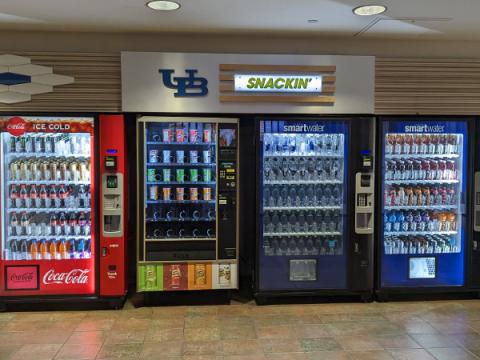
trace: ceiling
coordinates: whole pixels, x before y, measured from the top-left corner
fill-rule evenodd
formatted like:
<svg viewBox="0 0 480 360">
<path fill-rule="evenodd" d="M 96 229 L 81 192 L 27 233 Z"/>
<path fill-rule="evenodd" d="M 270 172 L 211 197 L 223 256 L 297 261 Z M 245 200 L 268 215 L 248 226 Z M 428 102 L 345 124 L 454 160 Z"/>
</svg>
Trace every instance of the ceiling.
<svg viewBox="0 0 480 360">
<path fill-rule="evenodd" d="M 352 8 L 370 1 L 353 0 L 178 0 L 182 7 L 176 12 L 154 12 L 145 6 L 146 0 L 0 0 L 0 30 L 73 31 L 98 32 L 154 32 L 237 33 L 304 34 L 323 36 L 359 37 L 451 39 L 466 40 L 480 40 L 480 22 L 478 18 L 480 11 L 480 0 L 371 0 L 375 3 L 386 5 L 389 9 L 385 15 L 373 17 L 360 17 L 352 14 Z M 308 20 L 318 20 L 309 24 Z"/>
</svg>

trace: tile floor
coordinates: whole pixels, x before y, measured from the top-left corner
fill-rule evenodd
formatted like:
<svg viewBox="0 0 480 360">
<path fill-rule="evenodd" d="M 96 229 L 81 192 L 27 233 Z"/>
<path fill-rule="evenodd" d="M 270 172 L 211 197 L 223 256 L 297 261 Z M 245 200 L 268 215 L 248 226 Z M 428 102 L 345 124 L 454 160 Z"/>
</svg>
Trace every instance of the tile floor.
<svg viewBox="0 0 480 360">
<path fill-rule="evenodd" d="M 388 359 L 409 360 L 437 359 L 441 360 L 480 359 L 480 301 L 398 302 L 362 304 L 331 304 L 256 306 L 252 303 L 218 306 L 207 306 L 135 308 L 129 303 L 120 311 L 0 313 L 0 360 L 35 360 L 102 359 L 199 360 L 203 359 L 226 360 L 327 360 L 339 359 L 372 360 Z"/>
</svg>

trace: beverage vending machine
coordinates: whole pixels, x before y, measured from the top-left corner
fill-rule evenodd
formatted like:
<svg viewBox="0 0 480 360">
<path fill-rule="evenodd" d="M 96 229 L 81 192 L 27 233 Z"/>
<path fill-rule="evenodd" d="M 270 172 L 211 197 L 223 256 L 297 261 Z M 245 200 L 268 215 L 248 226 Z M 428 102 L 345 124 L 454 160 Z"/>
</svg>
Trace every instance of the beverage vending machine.
<svg viewBox="0 0 480 360">
<path fill-rule="evenodd" d="M 405 292 L 411 293 L 426 292 L 458 292 L 468 288 L 468 262 L 470 238 L 469 230 L 470 180 L 469 159 L 473 121 L 467 118 L 430 118 L 386 117 L 380 118 L 378 142 L 380 152 L 379 167 L 380 172 L 378 188 L 382 196 L 377 196 L 379 212 L 382 216 L 378 220 L 378 285 L 377 293 L 380 299 L 387 298 L 389 294 Z"/>
<path fill-rule="evenodd" d="M 239 189 L 238 166 L 238 119 L 162 117 L 143 116 L 138 119 L 138 233 L 137 288 L 139 292 L 226 289 L 235 289 L 238 285 L 237 273 L 238 259 L 238 193 Z"/>
<path fill-rule="evenodd" d="M 126 294 L 125 257 L 125 215 L 126 195 L 124 185 L 126 174 L 124 132 L 124 121 L 122 115 L 101 115 L 97 117 L 86 117 L 6 116 L 0 117 L 0 212 L 0 244 L 2 252 L 0 259 L 0 303 L 4 307 L 14 303 L 95 301 L 108 303 L 113 306 L 121 305 Z"/>
<path fill-rule="evenodd" d="M 255 277 L 255 295 L 257 302 L 265 302 L 269 297 L 307 295 L 321 295 L 356 294 L 367 300 L 371 299 L 373 292 L 373 234 L 374 214 L 373 119 L 369 118 L 330 118 L 264 118 L 257 122 L 257 190 L 257 269 Z"/>
</svg>

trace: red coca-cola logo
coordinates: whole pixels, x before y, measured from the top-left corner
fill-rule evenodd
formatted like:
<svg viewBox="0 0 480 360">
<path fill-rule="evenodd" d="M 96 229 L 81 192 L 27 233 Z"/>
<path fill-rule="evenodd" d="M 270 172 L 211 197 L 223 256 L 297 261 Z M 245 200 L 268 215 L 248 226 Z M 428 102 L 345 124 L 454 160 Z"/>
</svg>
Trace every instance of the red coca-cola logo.
<svg viewBox="0 0 480 360">
<path fill-rule="evenodd" d="M 6 129 L 11 135 L 15 136 L 19 136 L 23 135 L 26 131 L 26 124 L 25 120 L 20 117 L 13 117 L 8 120 L 6 125 Z"/>
<path fill-rule="evenodd" d="M 68 272 L 55 272 L 55 269 L 50 269 L 44 274 L 43 279 L 43 284 L 47 285 L 52 284 L 63 284 L 67 285 L 76 284 L 87 284 L 89 279 L 88 273 L 91 271 L 88 269 L 73 269 Z"/>
<path fill-rule="evenodd" d="M 35 274 L 32 272 L 26 272 L 19 274 L 15 273 L 10 276 L 10 281 L 21 282 L 30 282 L 34 280 Z"/>
</svg>

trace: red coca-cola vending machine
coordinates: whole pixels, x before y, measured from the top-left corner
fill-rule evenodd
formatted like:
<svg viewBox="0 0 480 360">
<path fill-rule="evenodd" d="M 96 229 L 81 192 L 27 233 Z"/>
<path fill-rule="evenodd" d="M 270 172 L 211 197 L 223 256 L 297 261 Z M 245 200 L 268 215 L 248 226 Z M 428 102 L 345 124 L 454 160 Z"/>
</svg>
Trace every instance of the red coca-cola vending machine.
<svg viewBox="0 0 480 360">
<path fill-rule="evenodd" d="M 22 304 L 36 302 L 76 303 L 86 302 L 118 307 L 122 304 L 127 291 L 125 266 L 126 212 L 126 171 L 124 119 L 122 115 L 102 115 L 94 117 L 0 116 L 0 244 L 1 248 L 0 267 L 0 306 L 7 309 L 12 304 Z"/>
</svg>

